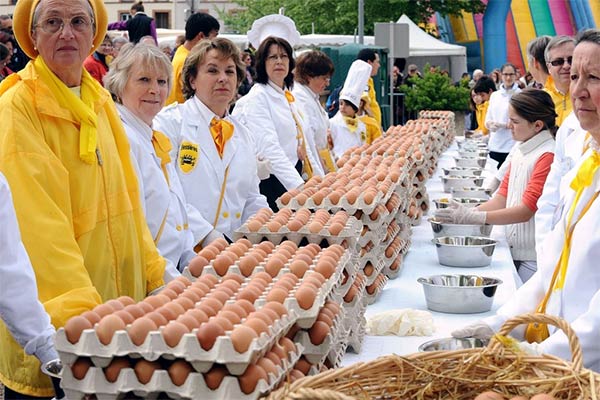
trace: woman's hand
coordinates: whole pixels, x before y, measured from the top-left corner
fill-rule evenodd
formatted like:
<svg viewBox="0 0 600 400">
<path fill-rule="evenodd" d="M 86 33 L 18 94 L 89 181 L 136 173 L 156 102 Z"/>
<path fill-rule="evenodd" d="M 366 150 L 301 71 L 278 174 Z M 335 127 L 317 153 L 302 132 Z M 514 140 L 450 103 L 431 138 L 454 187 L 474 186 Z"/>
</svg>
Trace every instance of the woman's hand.
<svg viewBox="0 0 600 400">
<path fill-rule="evenodd" d="M 449 223 L 458 224 L 465 224 L 484 225 L 486 221 L 486 212 L 477 211 L 476 209 L 464 206 L 455 201 L 451 201 L 450 206 L 446 208 L 436 210 L 435 215 L 436 220 Z"/>
</svg>

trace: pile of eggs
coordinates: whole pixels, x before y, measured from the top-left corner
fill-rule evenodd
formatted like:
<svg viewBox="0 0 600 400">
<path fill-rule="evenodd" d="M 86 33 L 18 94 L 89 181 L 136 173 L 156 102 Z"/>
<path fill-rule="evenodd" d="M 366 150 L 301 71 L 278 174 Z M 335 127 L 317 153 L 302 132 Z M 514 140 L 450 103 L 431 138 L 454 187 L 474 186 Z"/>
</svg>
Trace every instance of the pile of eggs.
<svg viewBox="0 0 600 400">
<path fill-rule="evenodd" d="M 326 233 L 337 237 L 344 229 L 348 221 L 349 215 L 344 211 L 339 211 L 333 215 L 326 210 L 318 209 L 314 214 L 309 210 L 304 208 L 294 212 L 290 209 L 284 208 L 280 210 L 275 214 L 268 208 L 260 209 L 260 210 L 245 223 L 249 232 L 258 232 L 264 227 L 266 231 L 273 233 L 283 231 L 282 227 L 286 227 L 289 231 L 293 232 L 306 231 L 302 228 L 307 228 L 307 233 L 320 234 L 326 227 Z"/>
</svg>

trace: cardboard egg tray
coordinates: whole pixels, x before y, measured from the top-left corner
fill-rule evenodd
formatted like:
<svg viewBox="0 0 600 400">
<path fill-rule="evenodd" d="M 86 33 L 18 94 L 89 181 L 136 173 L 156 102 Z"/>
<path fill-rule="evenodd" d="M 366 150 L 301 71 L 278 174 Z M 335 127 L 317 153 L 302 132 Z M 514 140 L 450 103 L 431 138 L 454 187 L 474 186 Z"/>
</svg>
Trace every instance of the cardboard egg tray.
<svg viewBox="0 0 600 400">
<path fill-rule="evenodd" d="M 391 265 L 395 260 L 388 264 L 386 263 L 382 271 L 389 279 L 394 279 L 399 276 L 402 270 L 403 266 L 403 259 L 404 255 L 401 253 L 397 255 L 396 259 L 397 259 L 401 260 L 398 266 L 395 270 L 391 269 Z"/>
<path fill-rule="evenodd" d="M 356 354 L 358 354 L 361 352 L 362 346 L 363 341 L 366 334 L 366 320 L 363 315 L 362 320 L 357 324 L 355 328 L 350 331 L 347 351 L 351 351 Z"/>
<path fill-rule="evenodd" d="M 367 226 L 365 232 L 359 238 L 357 243 L 360 248 L 364 247 L 370 242 L 376 245 L 381 241 L 385 234 L 387 228 L 382 224 L 372 229 Z"/>
<path fill-rule="evenodd" d="M 343 308 L 340 308 L 340 313 L 336 316 L 330 329 L 330 334 L 327 335 L 322 343 L 318 345 L 314 345 L 311 341 L 307 330 L 301 330 L 297 332 L 294 338 L 294 342 L 301 345 L 304 348 L 303 355 L 310 363 L 315 364 L 322 362 L 330 351 L 339 345 L 340 341 L 345 338 L 347 333 L 344 329 L 343 324 L 344 316 L 344 312 Z"/>
<path fill-rule="evenodd" d="M 99 340 L 94 329 L 88 329 L 84 330 L 78 343 L 72 345 L 67 339 L 63 328 L 58 329 L 55 340 L 55 344 L 63 364 L 71 366 L 79 356 L 90 357 L 95 366 L 103 368 L 109 365 L 113 357 L 128 356 L 154 361 L 161 357 L 172 360 L 179 358 L 189 361 L 197 372 L 206 372 L 216 363 L 225 364 L 232 375 L 241 375 L 250 363 L 254 363 L 259 358 L 278 340 L 285 334 L 297 319 L 294 311 L 288 309 L 288 314 L 272 323 L 270 335 L 263 333 L 257 338 L 252 341 L 247 351 L 239 354 L 234 348 L 230 337 L 231 331 L 217 338 L 212 348 L 208 352 L 201 347 L 196 335 L 197 329 L 183 335 L 178 345 L 171 347 L 166 344 L 161 333 L 162 327 L 157 331 L 151 331 L 142 345 L 138 346 L 133 343 L 125 330 L 120 330 L 115 332 L 111 342 L 107 345 L 103 345 Z"/>
<path fill-rule="evenodd" d="M 405 247 L 406 245 L 406 240 L 401 238 L 402 237 L 401 233 L 396 234 L 398 235 L 392 240 L 392 243 L 395 239 L 396 241 L 399 245 L 394 251 L 391 257 L 387 257 L 385 253 L 386 252 L 383 252 L 382 257 L 382 259 L 384 266 L 389 266 L 396 258 Z M 389 247 L 385 249 L 387 250 Z"/>
<path fill-rule="evenodd" d="M 133 368 L 124 368 L 120 373 L 116 381 L 111 383 L 106 380 L 103 370 L 98 367 L 90 367 L 85 377 L 81 380 L 74 378 L 70 368 L 63 368 L 61 385 L 68 399 L 82 399 L 89 395 L 95 395 L 98 400 L 123 398 L 124 394 L 133 392 L 137 396 L 150 399 L 156 399 L 165 393 L 171 398 L 184 399 L 213 399 L 217 400 L 228 399 L 253 400 L 260 398 L 274 389 L 286 378 L 288 372 L 298 360 L 304 350 L 302 345 L 296 343 L 297 352 L 288 354 L 288 359 L 284 361 L 284 366 L 276 366 L 278 374 L 268 373 L 269 381 L 259 380 L 254 391 L 248 395 L 242 392 L 237 377 L 233 376 L 225 376 L 218 389 L 212 390 L 207 387 L 203 375 L 197 372 L 191 372 L 184 383 L 180 387 L 174 384 L 166 370 L 156 370 L 148 383 L 144 384 L 139 382 Z"/>
<path fill-rule="evenodd" d="M 383 289 L 387 283 L 388 279 L 385 275 L 381 274 L 378 274 L 383 276 L 383 280 L 378 284 L 373 294 L 369 294 L 365 288 L 363 299 L 363 301 L 366 305 L 370 305 L 377 301 L 380 296 Z M 369 286 L 369 284 L 366 285 Z"/>
<path fill-rule="evenodd" d="M 365 317 L 364 317 L 367 305 L 364 299 L 364 288 L 362 292 L 354 302 L 353 300 L 353 307 L 349 308 L 344 307 L 346 312 L 346 316 L 343 322 L 345 329 L 350 332 L 356 329 L 358 325 L 365 321 Z"/>
<path fill-rule="evenodd" d="M 364 281 L 357 286 L 357 293 L 354 298 L 350 302 L 346 302 L 342 299 L 340 303 L 344 309 L 345 315 L 349 318 L 352 316 L 363 315 L 366 307 L 362 299 L 364 294 L 364 290 L 366 286 L 366 280 L 362 280 Z M 353 321 L 349 321 L 350 323 Z"/>
<path fill-rule="evenodd" d="M 358 264 L 354 261 L 352 270 L 346 270 L 348 274 L 348 278 L 345 283 L 341 283 L 342 278 L 339 284 L 333 288 L 329 296 L 331 300 L 338 304 L 341 304 L 343 298 L 346 294 L 354 282 L 355 279 L 358 272 Z"/>
<path fill-rule="evenodd" d="M 328 361 L 332 368 L 336 368 L 340 367 L 348 346 L 349 340 L 348 336 L 350 332 L 348 331 L 345 335 L 344 339 L 339 341 L 328 353 L 326 356 L 326 361 Z"/>
<path fill-rule="evenodd" d="M 298 245 L 305 239 L 310 243 L 315 243 L 319 244 L 324 240 L 329 244 L 345 244 L 349 247 L 355 247 L 363 225 L 355 218 L 350 215 L 343 229 L 338 235 L 331 235 L 328 230 L 329 221 L 319 233 L 311 233 L 308 228 L 308 224 L 304 226 L 297 232 L 291 231 L 286 226 L 282 226 L 278 232 L 270 232 L 264 224 L 257 232 L 252 232 L 248 229 L 247 222 L 244 224 L 233 233 L 234 241 L 244 237 L 254 244 L 259 243 L 265 239 L 275 244 L 279 244 L 285 240 L 290 240 Z"/>
</svg>

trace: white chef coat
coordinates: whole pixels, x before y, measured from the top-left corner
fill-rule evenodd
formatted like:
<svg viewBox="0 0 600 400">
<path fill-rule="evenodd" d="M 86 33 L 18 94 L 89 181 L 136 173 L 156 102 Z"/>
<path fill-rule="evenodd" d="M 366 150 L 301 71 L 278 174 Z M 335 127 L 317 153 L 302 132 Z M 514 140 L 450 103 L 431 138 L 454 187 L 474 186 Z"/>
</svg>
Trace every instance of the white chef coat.
<svg viewBox="0 0 600 400">
<path fill-rule="evenodd" d="M 597 266 L 597 262 L 600 258 L 600 235 L 595 234 L 600 226 L 600 198 L 598 198 L 575 226 L 571 242 L 572 246 L 569 258 L 565 284 L 562 291 L 552 293 L 545 313 L 559 316 L 567 321 L 577 334 L 582 348 L 585 367 L 600 372 L 600 346 L 597 341 L 600 330 L 600 270 Z M 565 186 L 560 192 L 560 200 L 554 218 L 557 226 L 546 236 L 543 253 L 538 253 L 538 271 L 515 294 L 508 302 L 498 309 L 497 315 L 484 319 L 496 332 L 504 321 L 513 316 L 529 312 L 534 312 L 544 296 L 550 284 L 553 273 L 563 247 L 567 215 L 575 196 L 575 191 Z M 555 355 L 568 360 L 572 359 L 566 336 L 549 325 L 550 337 L 540 344 L 542 352 Z M 600 169 L 595 175 L 591 186 L 585 189 L 578 203 L 574 214 L 573 221 L 577 220 L 582 210 L 596 191 L 600 191 Z M 581 163 L 592 153 L 590 149 L 563 178 L 570 183 L 574 178 Z M 523 335 L 524 327 L 512 332 L 516 335 Z"/>
<path fill-rule="evenodd" d="M 27 354 L 36 356 L 43 363 L 58 358 L 53 339 L 55 331 L 43 306 L 39 301 L 36 280 L 31 263 L 21 239 L 20 233 L 13 205 L 13 201 L 8 184 L 4 176 L 0 172 L 0 317 L 14 338 L 24 349 Z"/>
<path fill-rule="evenodd" d="M 366 126 L 357 116 L 356 118 L 358 122 L 357 129 L 353 132 L 350 131 L 344 119 L 344 116 L 338 111 L 334 117 L 330 119 L 330 126 L 333 144 L 333 153 L 336 159 L 340 158 L 344 153 L 344 152 L 350 148 L 364 145 L 363 138 L 366 138 Z"/>
<path fill-rule="evenodd" d="M 292 112 L 296 114 L 299 124 L 303 124 L 302 118 L 298 112 L 295 103 L 289 104 L 282 89 L 273 84 L 264 84 L 256 83 L 251 89 L 249 93 L 237 101 L 232 114 L 249 130 L 256 147 L 257 155 L 270 161 L 272 172 L 287 191 L 296 188 L 305 182 L 295 168 L 298 161 L 297 148 L 298 144 L 296 124 Z M 315 175 L 324 175 L 317 157 L 313 155 L 309 145 L 307 145 L 307 153 Z"/>
<path fill-rule="evenodd" d="M 168 135 L 177 151 L 172 159 L 184 191 L 187 201 L 199 211 L 208 225 L 208 234 L 213 228 L 231 238 L 235 229 L 239 228 L 248 218 L 261 208 L 268 207 L 266 199 L 259 191 L 259 182 L 255 149 L 248 129 L 228 114 L 225 119 L 234 125 L 234 135 L 226 142 L 222 159 L 219 155 L 210 132 L 210 123 L 214 117 L 218 117 L 195 96 L 181 104 L 174 104 L 163 109 L 155 118 L 154 123 L 161 131 Z M 222 188 L 226 177 L 225 188 L 220 211 L 218 211 Z"/>
<path fill-rule="evenodd" d="M 327 135 L 327 131 L 329 128 L 329 116 L 320 102 L 319 95 L 315 93 L 306 85 L 296 82 L 292 92 L 300 109 L 303 113 L 306 132 L 304 133 L 308 136 L 313 136 L 315 148 L 313 152 L 318 155 L 318 150 L 328 148 Z"/>
<path fill-rule="evenodd" d="M 125 106 L 118 104 L 117 107 L 129 141 L 132 161 L 139 183 L 141 201 L 149 229 L 160 253 L 167 261 L 164 278 L 166 283 L 180 275 L 176 267 L 185 251 L 193 251 L 194 247 L 206 234 L 203 228 L 205 222 L 198 224 L 197 220 L 204 221 L 198 211 L 187 205 L 186 199 L 173 164 L 171 163 L 166 166 L 169 182 L 166 181 L 161 165 L 161 159 L 157 156 L 152 141 L 153 129 L 128 110 Z M 188 218 L 188 209 L 196 218 Z M 162 231 L 158 237 L 162 225 Z"/>
<path fill-rule="evenodd" d="M 507 124 L 509 120 L 508 115 L 509 99 L 515 94 L 521 91 L 516 83 L 508 91 L 502 83 L 500 88 L 491 94 L 485 119 L 485 123 L 492 121 L 493 122 Z M 512 137 L 512 133 L 510 129 L 506 128 L 502 128 L 494 132 L 490 131 L 490 138 L 488 142 L 488 147 L 490 151 L 502 153 L 509 153 L 515 142 Z"/>
<path fill-rule="evenodd" d="M 538 200 L 537 205 L 538 209 L 535 214 L 536 240 L 536 250 L 539 255 L 543 251 L 542 245 L 547 234 L 551 231 L 553 216 L 557 205 L 560 199 L 560 192 L 566 190 L 572 181 L 569 180 L 561 181 L 568 171 L 570 171 L 576 163 L 582 156 L 585 141 L 586 131 L 581 128 L 575 115 L 572 111 L 563 122 L 556 135 L 555 153 L 553 162 L 545 183 L 542 194 Z"/>
</svg>

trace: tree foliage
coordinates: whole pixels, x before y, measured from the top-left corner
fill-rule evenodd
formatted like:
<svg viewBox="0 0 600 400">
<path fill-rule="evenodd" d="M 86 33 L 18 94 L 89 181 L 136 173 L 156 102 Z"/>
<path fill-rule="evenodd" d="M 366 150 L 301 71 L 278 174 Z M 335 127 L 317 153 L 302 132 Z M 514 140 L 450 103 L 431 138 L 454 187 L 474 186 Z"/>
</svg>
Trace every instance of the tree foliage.
<svg viewBox="0 0 600 400">
<path fill-rule="evenodd" d="M 246 10 L 230 15 L 223 11 L 219 11 L 220 16 L 229 30 L 235 33 L 245 33 L 251 26 L 253 21 L 265 15 L 278 13 L 280 8 L 284 6 L 285 14 L 294 20 L 301 34 L 310 34 L 314 23 L 314 33 L 327 34 L 345 34 L 350 35 L 355 33 L 358 25 L 358 0 L 238 0 L 237 3 Z M 435 12 L 445 15 L 459 16 L 462 11 L 477 13 L 482 13 L 485 9 L 485 4 L 480 0 L 364 0 L 364 27 L 366 35 L 374 35 L 374 23 L 396 21 L 404 13 L 416 23 L 426 23 Z"/>
<path fill-rule="evenodd" d="M 440 73 L 439 70 L 432 72 L 428 63 L 426 64 L 422 78 L 419 77 L 411 78 L 412 86 L 404 85 L 400 86 L 400 91 L 405 92 L 405 106 L 409 111 L 436 110 L 467 111 L 470 92 L 469 88 L 461 85 L 455 86 L 449 77 Z"/>
</svg>

